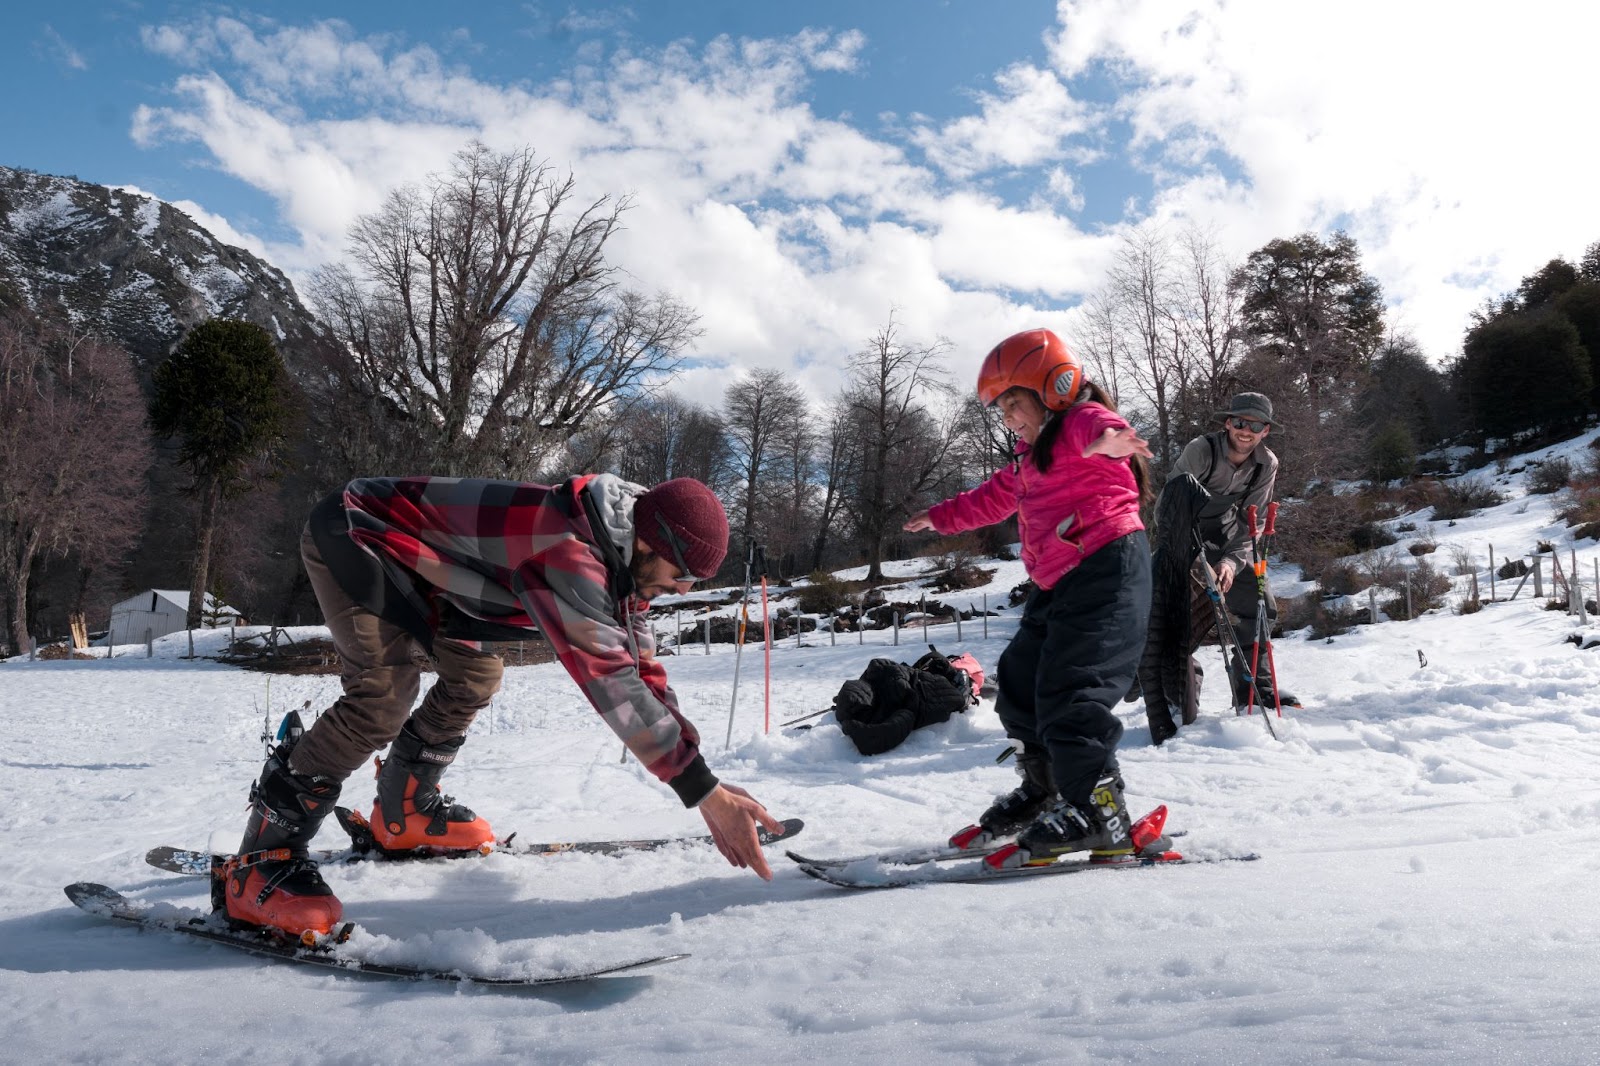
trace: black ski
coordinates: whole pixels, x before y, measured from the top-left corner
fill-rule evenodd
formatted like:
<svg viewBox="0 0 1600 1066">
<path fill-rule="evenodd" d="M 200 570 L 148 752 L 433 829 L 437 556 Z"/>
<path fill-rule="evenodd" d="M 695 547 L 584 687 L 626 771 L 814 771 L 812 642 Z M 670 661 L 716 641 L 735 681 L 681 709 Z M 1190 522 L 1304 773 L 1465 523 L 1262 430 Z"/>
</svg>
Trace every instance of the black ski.
<svg viewBox="0 0 1600 1066">
<path fill-rule="evenodd" d="M 908 866 L 959 861 L 966 859 L 980 859 L 1003 849 L 1014 840 L 1014 834 L 1005 834 L 977 847 L 958 848 L 948 844 L 896 849 L 844 857 L 809 857 L 790 850 L 785 852 L 786 856 L 797 864 L 819 868 L 847 866 L 862 862 L 873 862 L 884 865 Z M 1169 840 L 1186 836 L 1187 830 L 1177 830 L 1160 834 Z"/>
<path fill-rule="evenodd" d="M 849 866 L 800 864 L 800 869 L 809 876 L 843 888 L 856 889 L 894 888 L 937 883 L 979 883 L 1053 876 L 1096 870 L 1104 871 L 1165 866 L 1258 860 L 1260 856 L 1255 853 L 1202 858 L 1174 857 L 1168 858 L 1159 853 L 1116 862 L 1092 863 L 1085 857 L 1069 857 L 1048 865 L 995 868 L 978 859 L 960 865 L 931 863 L 911 868 L 899 863 L 882 863 L 867 859 Z"/>
<path fill-rule="evenodd" d="M 710 835 L 595 841 L 529 843 L 517 841 L 514 834 L 480 851 L 438 851 L 423 849 L 405 852 L 388 852 L 377 846 L 364 815 L 339 806 L 335 811 L 340 823 L 350 835 L 352 842 L 350 848 L 314 850 L 310 857 L 321 864 L 345 864 L 364 861 L 409 861 L 468 858 L 489 854 L 542 856 L 566 853 L 616 855 L 655 850 L 677 845 L 697 846 L 711 844 Z M 206 852 L 160 845 L 146 853 L 147 864 L 168 872 L 193 876 L 209 874 L 213 857 Z M 784 820 L 785 832 L 780 836 L 758 826 L 758 836 L 763 846 L 792 839 L 804 828 L 804 822 L 799 819 Z"/>
<path fill-rule="evenodd" d="M 346 943 L 355 926 L 347 924 L 331 935 L 305 943 L 263 930 L 232 928 L 215 915 L 188 908 L 168 907 L 157 909 L 100 884 L 80 882 L 65 887 L 66 896 L 80 909 L 98 916 L 240 949 L 247 953 L 356 974 L 402 979 L 450 981 L 502 987 L 533 987 L 565 984 L 624 974 L 687 958 L 687 953 L 652 956 L 580 970 L 526 977 L 502 977 L 367 961 L 348 953 Z"/>
</svg>

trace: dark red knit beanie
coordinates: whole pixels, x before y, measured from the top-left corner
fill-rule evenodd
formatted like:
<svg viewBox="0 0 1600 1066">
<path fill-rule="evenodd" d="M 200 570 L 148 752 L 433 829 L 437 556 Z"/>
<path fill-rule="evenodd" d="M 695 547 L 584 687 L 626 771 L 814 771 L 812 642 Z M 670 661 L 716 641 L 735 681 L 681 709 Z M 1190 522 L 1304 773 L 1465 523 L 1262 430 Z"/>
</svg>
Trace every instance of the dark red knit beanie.
<svg viewBox="0 0 1600 1066">
<path fill-rule="evenodd" d="M 718 497 L 706 486 L 693 478 L 678 478 L 661 483 L 637 498 L 634 511 L 636 534 L 659 556 L 675 563 L 680 562 L 698 580 L 708 579 L 716 573 L 727 554 L 729 530 L 726 514 Z"/>
</svg>

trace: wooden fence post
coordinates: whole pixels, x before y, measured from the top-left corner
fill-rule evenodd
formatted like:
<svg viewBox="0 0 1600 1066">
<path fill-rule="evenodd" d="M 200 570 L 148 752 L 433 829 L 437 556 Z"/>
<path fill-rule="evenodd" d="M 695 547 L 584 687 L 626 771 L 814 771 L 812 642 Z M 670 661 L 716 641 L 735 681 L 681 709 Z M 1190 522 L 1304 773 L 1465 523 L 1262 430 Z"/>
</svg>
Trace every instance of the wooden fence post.
<svg viewBox="0 0 1600 1066">
<path fill-rule="evenodd" d="M 1571 549 L 1571 570 L 1570 593 L 1575 613 L 1578 615 L 1580 625 L 1587 625 L 1587 615 L 1579 569 L 1576 557 L 1575 545 Z"/>
</svg>

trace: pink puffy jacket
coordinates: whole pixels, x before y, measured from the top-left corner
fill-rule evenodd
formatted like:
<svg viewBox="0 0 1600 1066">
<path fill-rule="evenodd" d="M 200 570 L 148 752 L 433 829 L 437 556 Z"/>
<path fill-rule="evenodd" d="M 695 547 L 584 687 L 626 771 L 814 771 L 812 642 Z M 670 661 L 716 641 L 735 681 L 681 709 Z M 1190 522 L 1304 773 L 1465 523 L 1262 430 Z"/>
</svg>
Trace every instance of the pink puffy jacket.
<svg viewBox="0 0 1600 1066">
<path fill-rule="evenodd" d="M 936 530 L 945 535 L 981 527 L 1018 515 L 1023 560 L 1030 578 L 1042 589 L 1049 589 L 1087 557 L 1115 539 L 1144 528 L 1139 515 L 1139 492 L 1128 460 L 1095 455 L 1085 458 L 1082 451 L 1109 428 L 1127 427 L 1127 421 L 1098 403 L 1080 402 L 1058 417 L 1067 419 L 1056 438 L 1049 474 L 1042 474 L 1029 459 L 1030 446 L 1018 441 L 1016 460 L 977 487 L 931 507 L 929 517 Z"/>
</svg>

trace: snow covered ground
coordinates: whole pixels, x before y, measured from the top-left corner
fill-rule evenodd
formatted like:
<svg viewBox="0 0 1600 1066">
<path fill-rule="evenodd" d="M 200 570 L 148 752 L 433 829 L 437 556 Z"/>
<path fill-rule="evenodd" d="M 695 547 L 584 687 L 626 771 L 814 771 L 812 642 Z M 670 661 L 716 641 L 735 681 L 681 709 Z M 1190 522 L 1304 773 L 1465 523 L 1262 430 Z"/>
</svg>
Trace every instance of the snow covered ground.
<svg viewBox="0 0 1600 1066">
<path fill-rule="evenodd" d="M 184 1063 L 605 1062 L 1581 1063 L 1597 1061 L 1600 849 L 1600 654 L 1566 641 L 1580 629 L 1524 592 L 1515 602 L 1363 628 L 1325 643 L 1295 633 L 1276 646 L 1282 677 L 1308 704 L 1271 740 L 1259 719 L 1234 719 L 1219 684 L 1206 689 L 1201 720 L 1161 749 L 1150 746 L 1141 704 L 1125 704 L 1122 761 L 1133 806 L 1169 805 L 1185 851 L 1198 856 L 1258 850 L 1261 862 L 1100 872 L 1032 882 L 850 893 L 805 878 L 775 851 L 773 883 L 726 866 L 709 847 L 609 858 L 576 855 L 329 868 L 328 878 L 363 931 L 354 946 L 387 957 L 510 975 L 675 951 L 693 958 L 645 974 L 529 993 L 364 979 L 247 958 L 236 951 L 114 925 L 74 910 L 60 891 L 69 881 L 100 880 L 146 901 L 204 907 L 205 884 L 147 868 L 142 855 L 154 844 L 233 847 L 243 826 L 246 788 L 260 766 L 262 717 L 332 701 L 335 678 L 268 676 L 183 658 L 183 635 L 99 662 L 5 662 L 0 676 L 0 1014 L 7 1061 Z M 734 657 L 726 646 L 669 660 L 669 671 L 718 773 L 749 788 L 779 816 L 806 819 L 801 851 L 841 853 L 942 839 L 1015 781 L 995 760 L 1004 738 L 990 702 L 879 757 L 860 757 L 826 716 L 812 731 L 765 733 L 760 647 L 745 651 L 732 748 L 724 752 Z M 699 832 L 702 823 L 629 759 L 555 664 L 514 668 L 445 784 L 503 831 L 550 840 Z M 875 655 L 914 660 L 922 633 L 910 628 L 894 649 L 887 633 L 792 640 L 772 652 L 771 722 L 818 710 Z M 1434 532 L 1445 565 L 1450 544 L 1511 555 L 1546 537 L 1566 553 L 1571 535 L 1509 474 L 1510 503 Z M 991 669 L 1016 622 L 1006 617 L 930 633 L 942 651 L 970 650 Z M 996 604 L 1021 575 L 1010 563 L 986 591 Z M 369 805 L 370 782 L 358 775 L 344 798 Z M 1593 569 L 1596 544 L 1579 545 L 1580 572 Z M 339 844 L 331 818 L 321 841 Z"/>
</svg>

